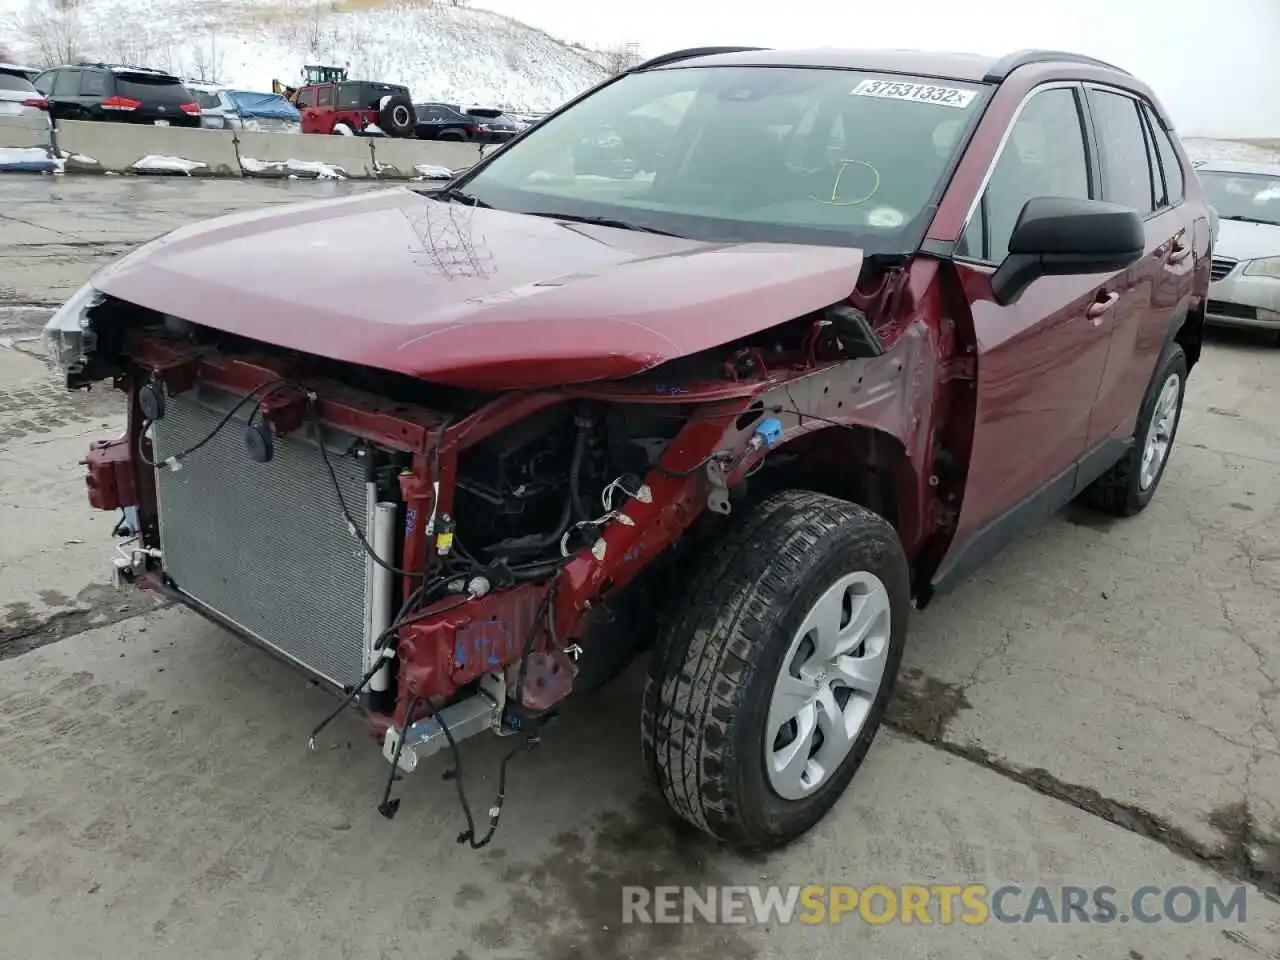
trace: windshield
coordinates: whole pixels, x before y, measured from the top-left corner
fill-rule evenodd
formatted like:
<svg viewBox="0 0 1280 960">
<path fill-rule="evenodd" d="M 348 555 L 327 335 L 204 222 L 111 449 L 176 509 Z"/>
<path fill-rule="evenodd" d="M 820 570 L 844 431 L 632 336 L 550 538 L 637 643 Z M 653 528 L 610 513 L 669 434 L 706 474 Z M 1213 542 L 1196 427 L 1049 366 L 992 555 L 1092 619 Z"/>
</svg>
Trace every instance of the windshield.
<svg viewBox="0 0 1280 960">
<path fill-rule="evenodd" d="M 1199 170 L 1198 175 L 1208 201 L 1217 211 L 1221 218 L 1261 222 L 1280 225 L 1280 176 Z"/>
<path fill-rule="evenodd" d="M 459 182 L 458 187 L 479 202 L 510 211 L 611 219 L 650 229 L 704 240 L 790 242 L 858 246 L 870 253 L 909 253 L 918 246 L 956 155 L 980 111 L 987 92 L 982 86 L 826 69 L 743 67 L 694 68 L 652 70 L 625 76 L 537 128 Z"/>
<path fill-rule="evenodd" d="M 116 94 L 150 104 L 162 103 L 169 104 L 181 104 L 193 101 L 193 97 L 176 78 L 162 75 L 123 73 L 116 73 Z"/>
</svg>

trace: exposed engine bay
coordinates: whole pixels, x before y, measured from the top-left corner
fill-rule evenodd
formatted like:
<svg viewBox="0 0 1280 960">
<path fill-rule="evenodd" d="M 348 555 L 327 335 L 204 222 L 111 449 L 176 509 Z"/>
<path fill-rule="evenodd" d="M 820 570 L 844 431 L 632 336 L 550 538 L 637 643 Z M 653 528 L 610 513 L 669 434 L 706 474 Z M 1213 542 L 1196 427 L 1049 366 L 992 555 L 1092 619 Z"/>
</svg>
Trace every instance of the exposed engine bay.
<svg viewBox="0 0 1280 960">
<path fill-rule="evenodd" d="M 108 379 L 131 397 L 127 435 L 94 445 L 87 460 L 90 501 L 100 509 L 123 511 L 116 576 L 166 593 L 336 687 L 343 699 L 312 737 L 351 703 L 360 706 L 394 771 L 410 772 L 423 759 L 485 729 L 516 737 L 526 750 L 568 694 L 605 683 L 644 648 L 681 561 L 758 483 L 767 490 L 770 473 L 809 470 L 808 486 L 821 487 L 827 457 L 856 456 L 865 462 L 868 487 L 853 494 L 872 502 L 893 481 L 899 454 L 855 433 L 838 445 L 807 444 L 838 417 L 850 388 L 897 420 L 904 364 L 922 345 L 905 336 L 892 356 L 859 309 L 840 306 L 628 379 L 549 390 L 488 392 L 445 386 L 244 339 L 98 294 L 80 305 L 74 324 L 54 325 L 49 353 L 75 389 Z M 848 381 L 848 359 L 866 361 L 855 382 Z M 393 816 L 390 778 L 380 810 Z"/>
</svg>

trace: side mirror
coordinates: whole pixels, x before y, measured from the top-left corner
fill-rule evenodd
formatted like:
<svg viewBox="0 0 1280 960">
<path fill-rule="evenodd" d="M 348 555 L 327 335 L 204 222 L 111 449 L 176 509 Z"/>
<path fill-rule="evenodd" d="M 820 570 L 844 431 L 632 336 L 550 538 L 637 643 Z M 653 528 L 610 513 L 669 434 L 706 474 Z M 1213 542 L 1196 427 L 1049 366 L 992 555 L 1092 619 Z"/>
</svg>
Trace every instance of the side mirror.
<svg viewBox="0 0 1280 960">
<path fill-rule="evenodd" d="M 1016 301 L 1030 284 L 1042 276 L 1063 275 L 1085 275 L 1123 270 L 1140 260 L 1145 250 L 1145 232 L 1137 212 L 1131 208 L 1095 200 L 1043 197 L 1030 199 L 1023 208 L 1011 236 L 1008 255 L 991 280 L 996 302 L 1006 305 Z"/>
</svg>

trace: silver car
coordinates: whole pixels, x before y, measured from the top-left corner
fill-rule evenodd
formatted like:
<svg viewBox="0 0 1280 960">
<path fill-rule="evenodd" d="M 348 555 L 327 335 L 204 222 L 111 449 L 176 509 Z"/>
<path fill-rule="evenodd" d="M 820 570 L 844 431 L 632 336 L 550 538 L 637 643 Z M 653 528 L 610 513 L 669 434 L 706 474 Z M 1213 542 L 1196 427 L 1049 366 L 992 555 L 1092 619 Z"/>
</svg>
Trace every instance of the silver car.
<svg viewBox="0 0 1280 960">
<path fill-rule="evenodd" d="M 22 117 L 49 124 L 49 109 L 47 100 L 34 86 L 26 75 L 23 68 L 0 64 L 0 117 Z"/>
<path fill-rule="evenodd" d="M 1205 322 L 1215 325 L 1280 331 L 1280 165 L 1245 162 L 1211 161 L 1197 166 L 1196 170 L 1208 201 L 1218 213 L 1217 238 L 1213 249 L 1211 283 Z"/>
</svg>

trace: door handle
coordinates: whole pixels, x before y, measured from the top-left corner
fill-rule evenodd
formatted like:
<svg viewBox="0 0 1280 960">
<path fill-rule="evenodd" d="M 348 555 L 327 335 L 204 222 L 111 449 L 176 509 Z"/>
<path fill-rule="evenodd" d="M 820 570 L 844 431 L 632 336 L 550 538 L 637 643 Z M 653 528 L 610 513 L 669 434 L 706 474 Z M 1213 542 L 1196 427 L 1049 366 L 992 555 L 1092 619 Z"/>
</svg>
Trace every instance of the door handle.
<svg viewBox="0 0 1280 960">
<path fill-rule="evenodd" d="M 1099 325 L 1105 316 L 1118 302 L 1120 298 L 1118 293 L 1109 292 L 1104 294 L 1100 293 L 1097 299 L 1087 309 L 1086 314 L 1089 319 L 1093 321 L 1095 326 Z"/>
<path fill-rule="evenodd" d="M 1176 265 L 1184 261 L 1191 254 L 1191 247 L 1185 243 L 1185 232 L 1179 234 L 1173 239 L 1171 249 L 1165 261 L 1171 265 Z"/>
</svg>

